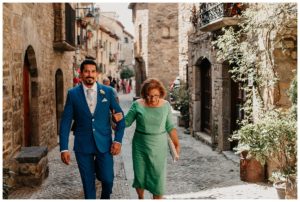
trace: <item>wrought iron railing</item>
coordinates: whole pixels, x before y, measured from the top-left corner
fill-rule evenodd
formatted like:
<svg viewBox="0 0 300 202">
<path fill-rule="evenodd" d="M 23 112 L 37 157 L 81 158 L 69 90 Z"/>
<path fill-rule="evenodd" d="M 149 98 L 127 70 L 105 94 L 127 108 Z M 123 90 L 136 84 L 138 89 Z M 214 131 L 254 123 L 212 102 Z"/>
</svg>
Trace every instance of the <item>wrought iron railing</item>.
<svg viewBox="0 0 300 202">
<path fill-rule="evenodd" d="M 238 15 L 240 15 L 244 7 L 242 3 L 200 3 L 199 11 L 198 26 L 202 27 L 219 19 L 226 17 L 232 17 Z"/>
</svg>

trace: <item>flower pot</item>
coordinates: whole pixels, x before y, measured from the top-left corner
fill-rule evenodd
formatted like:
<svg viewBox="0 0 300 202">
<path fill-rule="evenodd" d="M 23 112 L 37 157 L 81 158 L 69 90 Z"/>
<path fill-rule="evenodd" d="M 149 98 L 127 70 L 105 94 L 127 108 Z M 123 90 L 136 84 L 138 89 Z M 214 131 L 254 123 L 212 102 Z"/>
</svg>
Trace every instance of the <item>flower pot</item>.
<svg viewBox="0 0 300 202">
<path fill-rule="evenodd" d="M 265 180 L 265 171 L 264 167 L 260 164 L 261 163 L 253 158 L 247 158 L 247 152 L 242 152 L 240 156 L 240 178 L 242 181 L 251 182 L 264 182 Z"/>
<path fill-rule="evenodd" d="M 288 177 L 286 182 L 285 195 L 285 199 L 297 199 L 297 182 L 296 175 L 292 175 Z"/>
<path fill-rule="evenodd" d="M 286 182 L 282 181 L 276 181 L 278 182 L 274 182 L 273 186 L 274 186 L 277 191 L 277 192 L 279 199 L 285 199 L 286 192 L 285 194 L 286 188 Z"/>
</svg>

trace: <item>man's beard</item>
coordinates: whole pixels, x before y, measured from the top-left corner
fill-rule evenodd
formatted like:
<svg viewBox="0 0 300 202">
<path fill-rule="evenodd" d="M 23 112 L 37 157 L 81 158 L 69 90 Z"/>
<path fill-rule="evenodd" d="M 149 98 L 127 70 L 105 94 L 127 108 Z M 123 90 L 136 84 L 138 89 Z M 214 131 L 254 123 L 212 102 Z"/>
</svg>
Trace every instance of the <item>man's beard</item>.
<svg viewBox="0 0 300 202">
<path fill-rule="evenodd" d="M 90 77 L 85 79 L 85 83 L 88 85 L 90 85 L 94 84 L 95 81 L 93 80 L 95 79 Z"/>
</svg>

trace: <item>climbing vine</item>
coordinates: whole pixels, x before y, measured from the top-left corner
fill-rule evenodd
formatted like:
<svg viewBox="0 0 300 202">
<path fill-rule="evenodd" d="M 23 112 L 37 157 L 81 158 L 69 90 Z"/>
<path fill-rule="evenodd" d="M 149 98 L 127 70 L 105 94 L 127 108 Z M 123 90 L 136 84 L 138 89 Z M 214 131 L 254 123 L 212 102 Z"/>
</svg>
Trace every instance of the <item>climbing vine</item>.
<svg viewBox="0 0 300 202">
<path fill-rule="evenodd" d="M 262 98 L 263 92 L 267 90 L 280 94 L 278 78 L 276 71 L 276 66 L 274 63 L 273 47 L 274 41 L 277 47 L 281 47 L 282 52 L 284 53 L 286 48 L 284 45 L 284 37 L 279 39 L 275 39 L 276 34 L 284 32 L 297 24 L 297 5 L 294 3 L 286 3 L 284 4 L 250 4 L 248 8 L 244 11 L 240 17 L 241 21 L 237 26 L 226 27 L 222 29 L 223 34 L 218 37 L 213 43 L 217 50 L 217 59 L 220 61 L 228 61 L 230 68 L 230 72 L 233 80 L 243 84 L 243 89 L 246 94 L 246 101 L 243 108 L 244 114 L 244 119 L 241 124 L 244 125 L 252 121 L 253 99 L 255 94 L 257 106 L 262 115 L 271 107 L 267 105 L 267 100 Z"/>
</svg>

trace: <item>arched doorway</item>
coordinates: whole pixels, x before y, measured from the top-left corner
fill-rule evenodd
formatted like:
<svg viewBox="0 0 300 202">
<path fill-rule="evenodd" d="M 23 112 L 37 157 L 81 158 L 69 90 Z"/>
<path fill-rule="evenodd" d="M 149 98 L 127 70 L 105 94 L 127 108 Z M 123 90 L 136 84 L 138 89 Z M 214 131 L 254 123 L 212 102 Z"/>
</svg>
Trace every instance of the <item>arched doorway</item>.
<svg viewBox="0 0 300 202">
<path fill-rule="evenodd" d="M 61 69 L 58 69 L 55 74 L 55 85 L 56 103 L 56 112 L 57 130 L 57 135 L 59 135 L 60 123 L 63 110 L 63 105 L 64 105 L 63 101 L 64 89 L 63 77 L 63 73 Z"/>
<path fill-rule="evenodd" d="M 23 139 L 22 146 L 28 147 L 33 146 L 38 146 L 39 142 L 38 131 L 39 127 L 38 112 L 38 96 L 37 67 L 35 53 L 33 47 L 29 46 L 25 53 L 23 71 L 23 128 Z"/>
</svg>

